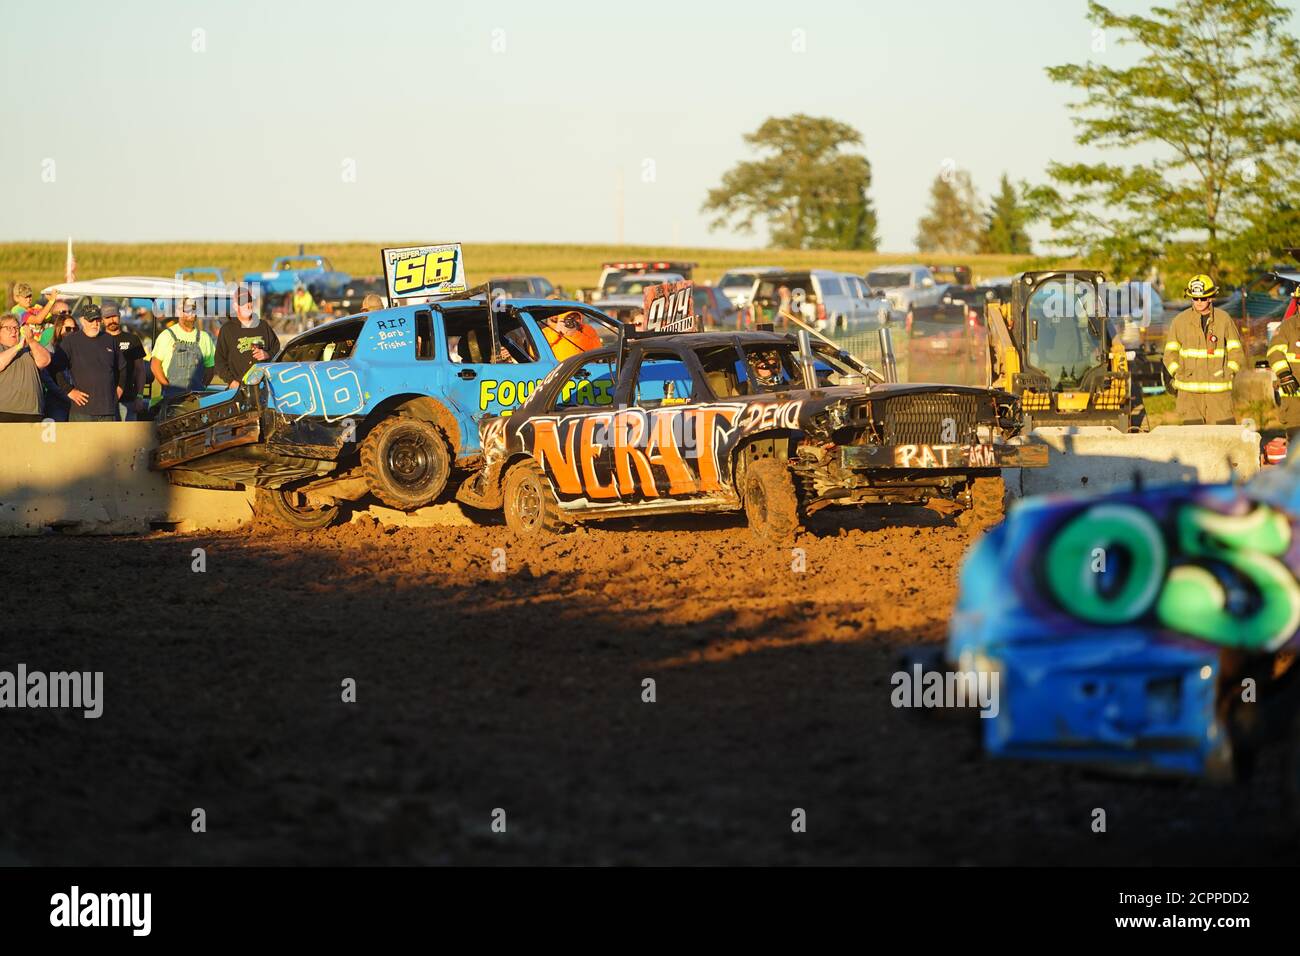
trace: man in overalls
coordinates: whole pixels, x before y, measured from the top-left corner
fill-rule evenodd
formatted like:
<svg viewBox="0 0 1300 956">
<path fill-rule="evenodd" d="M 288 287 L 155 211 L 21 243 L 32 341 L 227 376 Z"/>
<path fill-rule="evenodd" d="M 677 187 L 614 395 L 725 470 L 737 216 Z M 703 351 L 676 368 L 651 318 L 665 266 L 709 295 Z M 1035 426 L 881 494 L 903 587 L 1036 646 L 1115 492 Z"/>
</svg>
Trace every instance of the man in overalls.
<svg viewBox="0 0 1300 956">
<path fill-rule="evenodd" d="M 161 387 L 161 395 L 155 396 L 154 404 L 161 400 L 175 398 L 206 387 L 213 377 L 215 362 L 215 345 L 210 335 L 198 328 L 196 303 L 192 298 L 181 301 L 177 324 L 162 330 L 154 344 L 151 365 L 155 379 Z"/>
<path fill-rule="evenodd" d="M 1240 335 L 1231 317 L 1221 309 L 1214 307 L 1213 300 L 1219 291 L 1212 278 L 1204 274 L 1195 276 L 1188 282 L 1185 292 L 1193 305 L 1177 315 L 1172 323 L 1165 346 L 1164 362 L 1177 393 L 1176 409 L 1185 424 L 1232 424 L 1234 420 L 1232 400 L 1233 378 L 1245 362 Z"/>
</svg>

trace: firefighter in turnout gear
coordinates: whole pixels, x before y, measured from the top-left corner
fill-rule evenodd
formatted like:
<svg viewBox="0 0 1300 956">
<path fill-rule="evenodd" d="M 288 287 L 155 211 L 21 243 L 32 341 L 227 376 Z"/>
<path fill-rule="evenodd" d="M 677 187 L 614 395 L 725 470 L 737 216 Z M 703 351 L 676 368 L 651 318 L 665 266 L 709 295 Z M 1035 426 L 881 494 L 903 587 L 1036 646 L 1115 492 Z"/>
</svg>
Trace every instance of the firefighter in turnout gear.
<svg viewBox="0 0 1300 956">
<path fill-rule="evenodd" d="M 1297 431 L 1300 431 L 1300 310 L 1296 309 L 1300 302 L 1300 284 L 1292 291 L 1292 299 L 1285 318 L 1275 332 L 1267 353 L 1267 359 L 1276 376 L 1281 397 L 1280 417 L 1291 444 L 1295 443 Z"/>
<path fill-rule="evenodd" d="M 1164 353 L 1164 363 L 1177 393 L 1176 408 L 1184 424 L 1232 424 L 1234 420 L 1232 402 L 1232 379 L 1245 363 L 1239 331 L 1230 316 L 1212 304 L 1219 289 L 1208 275 L 1196 275 L 1188 282 L 1185 292 L 1193 304 L 1175 317 L 1169 331 Z"/>
</svg>

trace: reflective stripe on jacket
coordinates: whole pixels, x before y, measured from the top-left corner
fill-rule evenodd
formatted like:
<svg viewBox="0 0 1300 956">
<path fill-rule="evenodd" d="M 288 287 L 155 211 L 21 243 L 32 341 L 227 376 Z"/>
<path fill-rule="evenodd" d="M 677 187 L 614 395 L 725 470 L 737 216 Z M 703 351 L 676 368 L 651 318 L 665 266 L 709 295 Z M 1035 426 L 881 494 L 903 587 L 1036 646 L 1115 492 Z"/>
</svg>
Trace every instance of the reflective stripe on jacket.
<svg viewBox="0 0 1300 956">
<path fill-rule="evenodd" d="M 1230 316 L 1219 308 L 1212 309 L 1206 328 L 1202 328 L 1201 318 L 1194 308 L 1187 308 L 1173 319 L 1165 346 L 1164 363 L 1170 374 L 1176 380 L 1178 389 L 1193 392 L 1209 393 L 1230 391 L 1232 378 L 1246 362 L 1238 330 Z"/>
<path fill-rule="evenodd" d="M 1293 373 L 1300 377 L 1300 355 L 1297 351 L 1300 347 L 1300 319 L 1294 314 L 1283 320 L 1275 332 L 1271 343 L 1267 351 L 1267 359 L 1274 372 L 1281 373 L 1290 366 Z"/>
</svg>

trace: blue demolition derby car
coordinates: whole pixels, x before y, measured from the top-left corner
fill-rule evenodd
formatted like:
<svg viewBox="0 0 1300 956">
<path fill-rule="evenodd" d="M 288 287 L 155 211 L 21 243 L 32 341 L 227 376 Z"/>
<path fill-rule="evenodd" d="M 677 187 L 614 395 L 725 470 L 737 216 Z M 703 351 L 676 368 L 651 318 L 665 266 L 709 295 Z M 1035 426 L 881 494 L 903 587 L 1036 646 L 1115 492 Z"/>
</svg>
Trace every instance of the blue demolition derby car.
<svg viewBox="0 0 1300 956">
<path fill-rule="evenodd" d="M 467 471 L 480 465 L 479 422 L 486 417 L 510 415 L 558 364 L 542 330 L 548 318 L 574 312 L 605 342 L 616 339 L 618 322 L 580 303 L 531 299 L 507 300 L 489 309 L 483 298 L 466 297 L 429 304 L 410 305 L 342 318 L 311 329 L 288 342 L 273 361 L 254 366 L 238 389 L 212 389 L 191 395 L 165 411 L 158 424 L 158 446 L 151 454 L 151 467 L 166 472 L 172 484 L 221 489 L 256 488 L 257 511 L 264 520 L 301 529 L 323 528 L 337 518 L 342 503 L 371 495 L 390 507 L 410 511 L 431 503 L 444 490 L 453 469 Z"/>
<path fill-rule="evenodd" d="M 1295 805 L 1300 752 L 1300 668 L 1293 663 L 1300 634 L 1300 463 L 1263 471 L 1244 485 L 1177 485 L 1086 496 L 1050 496 L 1022 502 L 969 552 L 961 572 L 959 602 L 951 623 L 945 664 L 957 672 L 997 674 L 1002 698 L 996 716 L 980 721 L 985 750 L 995 757 L 1051 760 L 1139 776 L 1196 776 L 1218 781 L 1244 779 L 1263 747 L 1285 744 L 1287 793 Z"/>
</svg>

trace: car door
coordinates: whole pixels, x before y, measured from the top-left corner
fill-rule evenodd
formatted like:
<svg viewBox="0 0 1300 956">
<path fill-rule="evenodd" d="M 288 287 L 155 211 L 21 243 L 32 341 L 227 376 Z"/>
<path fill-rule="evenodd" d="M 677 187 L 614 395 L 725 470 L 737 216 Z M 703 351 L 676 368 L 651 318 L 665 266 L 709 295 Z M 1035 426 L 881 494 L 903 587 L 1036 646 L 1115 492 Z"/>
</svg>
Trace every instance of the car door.
<svg viewBox="0 0 1300 956">
<path fill-rule="evenodd" d="M 526 431 L 525 446 L 551 482 L 562 504 L 585 500 L 589 506 L 614 507 L 622 502 L 614 471 L 614 420 L 618 413 L 614 408 L 615 370 L 613 352 L 587 352 L 591 357 L 572 368 L 565 381 L 556 387 L 541 413 L 532 415 L 523 426 Z"/>
<path fill-rule="evenodd" d="M 506 352 L 493 355 L 486 306 L 477 306 L 438 310 L 436 338 L 438 355 L 448 372 L 448 394 L 460 414 L 462 434 L 476 435 L 482 418 L 510 414 L 528 399 L 541 380 L 556 365 L 548 349 L 539 346 L 540 333 L 513 310 L 502 310 L 498 323 L 499 341 Z"/>
<path fill-rule="evenodd" d="M 689 353 L 647 347 L 642 351 L 631 379 L 630 409 L 622 417 L 615 433 L 614 473 L 624 498 L 635 497 L 680 498 L 696 494 L 702 489 L 698 462 L 692 461 L 691 454 L 702 445 L 695 431 L 702 420 L 695 407 L 708 394 L 701 384 L 701 377 Z"/>
</svg>

